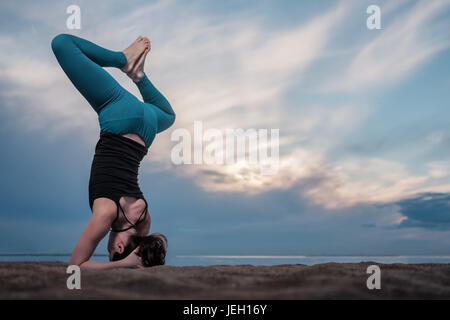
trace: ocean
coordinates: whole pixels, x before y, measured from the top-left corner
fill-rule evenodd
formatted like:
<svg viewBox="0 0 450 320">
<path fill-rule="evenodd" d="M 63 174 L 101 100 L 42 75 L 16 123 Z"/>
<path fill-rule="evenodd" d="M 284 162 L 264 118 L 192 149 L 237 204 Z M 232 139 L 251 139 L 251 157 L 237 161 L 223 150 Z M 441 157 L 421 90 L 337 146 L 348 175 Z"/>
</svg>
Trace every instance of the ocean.
<svg viewBox="0 0 450 320">
<path fill-rule="evenodd" d="M 390 256 L 295 256 L 284 256 L 238 255 L 177 255 L 171 256 L 166 257 L 166 265 L 183 266 L 187 266 L 202 265 L 206 266 L 213 265 L 240 265 L 244 264 L 257 265 L 303 264 L 306 265 L 313 265 L 331 262 L 344 263 L 355 263 L 367 261 L 389 264 L 392 263 L 403 263 L 407 264 L 416 263 L 450 263 L 450 256 L 410 256 L 406 255 Z M 25 254 L 0 254 L 0 261 L 59 261 L 68 263 L 70 259 L 71 254 Z M 108 261 L 108 256 L 105 254 L 95 254 L 92 259 L 96 261 Z"/>
</svg>

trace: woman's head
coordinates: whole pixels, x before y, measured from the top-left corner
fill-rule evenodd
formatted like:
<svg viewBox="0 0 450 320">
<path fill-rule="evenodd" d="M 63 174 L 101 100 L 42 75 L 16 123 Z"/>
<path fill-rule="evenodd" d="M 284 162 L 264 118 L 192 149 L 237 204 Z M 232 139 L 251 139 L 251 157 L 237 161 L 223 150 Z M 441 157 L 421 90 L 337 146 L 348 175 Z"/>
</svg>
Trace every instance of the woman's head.
<svg viewBox="0 0 450 320">
<path fill-rule="evenodd" d="M 165 258 L 167 251 L 168 241 L 166 236 L 160 233 L 155 233 L 145 236 L 138 236 L 134 235 L 130 236 L 128 243 L 124 248 L 121 253 L 115 252 L 110 260 L 115 261 L 120 260 L 126 257 L 138 247 L 138 256 L 140 256 L 144 267 L 149 267 L 157 265 L 165 265 Z"/>
</svg>

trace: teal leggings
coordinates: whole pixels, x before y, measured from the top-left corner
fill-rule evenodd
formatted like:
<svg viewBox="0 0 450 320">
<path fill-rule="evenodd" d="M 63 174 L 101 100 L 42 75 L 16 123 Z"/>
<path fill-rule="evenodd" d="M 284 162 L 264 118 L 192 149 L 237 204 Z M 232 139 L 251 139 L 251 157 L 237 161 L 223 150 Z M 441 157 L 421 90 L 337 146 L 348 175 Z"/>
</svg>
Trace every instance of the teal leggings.
<svg viewBox="0 0 450 320">
<path fill-rule="evenodd" d="M 112 51 L 101 47 L 87 40 L 68 34 L 60 34 L 53 38 L 51 45 L 54 53 L 60 65 L 73 84 L 97 113 L 101 130 L 121 135 L 129 133 L 135 133 L 143 139 L 148 149 L 158 133 L 165 130 L 175 122 L 175 113 L 166 98 L 155 88 L 146 75 L 136 84 L 142 96 L 144 103 L 121 86 L 103 67 L 111 67 L 122 68 L 127 62 L 125 55 L 119 51 Z"/>
</svg>

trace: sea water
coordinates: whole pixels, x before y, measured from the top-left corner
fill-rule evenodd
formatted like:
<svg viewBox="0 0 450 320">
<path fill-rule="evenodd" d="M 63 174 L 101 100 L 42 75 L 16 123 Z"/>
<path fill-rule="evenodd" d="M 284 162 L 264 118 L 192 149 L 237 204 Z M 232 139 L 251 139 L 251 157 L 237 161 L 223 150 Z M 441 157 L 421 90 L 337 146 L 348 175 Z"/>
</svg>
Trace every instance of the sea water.
<svg viewBox="0 0 450 320">
<path fill-rule="evenodd" d="M 245 264 L 254 265 L 268 265 L 295 264 L 312 265 L 332 262 L 343 263 L 375 262 L 387 264 L 394 263 L 450 263 L 450 256 L 413 256 L 409 255 L 387 256 L 307 256 L 295 255 L 289 256 L 235 255 L 168 255 L 166 262 L 167 265 L 181 266 L 210 265 L 241 265 Z M 70 259 L 71 254 L 0 254 L 0 261 L 59 261 L 68 263 Z M 108 255 L 104 254 L 95 254 L 92 258 L 92 260 L 103 262 L 108 261 Z"/>
</svg>

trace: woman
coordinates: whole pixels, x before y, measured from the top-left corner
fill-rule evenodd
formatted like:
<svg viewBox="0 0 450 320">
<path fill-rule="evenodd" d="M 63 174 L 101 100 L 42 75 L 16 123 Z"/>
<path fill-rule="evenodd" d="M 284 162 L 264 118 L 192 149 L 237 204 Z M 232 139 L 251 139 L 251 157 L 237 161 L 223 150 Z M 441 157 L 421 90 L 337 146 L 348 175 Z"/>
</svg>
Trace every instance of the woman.
<svg viewBox="0 0 450 320">
<path fill-rule="evenodd" d="M 153 85 L 144 72 L 144 61 L 150 49 L 150 40 L 141 36 L 123 51 L 111 51 L 84 39 L 68 34 L 59 34 L 51 42 L 52 49 L 61 67 L 73 84 L 97 113 L 100 126 L 100 137 L 97 143 L 91 169 L 89 185 L 89 199 L 92 216 L 75 246 L 70 262 L 84 268 L 92 268 L 103 269 L 121 267 L 138 267 L 164 264 L 167 247 L 167 238 L 162 234 L 154 233 L 147 236 L 150 229 L 151 219 L 147 203 L 138 185 L 138 169 L 141 161 L 147 153 L 149 148 L 157 133 L 164 131 L 174 123 L 175 113 L 167 100 Z M 103 67 L 118 67 L 129 76 L 137 86 L 143 98 L 143 103 L 122 87 Z M 110 232 L 108 247 L 110 262 L 97 262 L 89 260 L 98 244 Z"/>
</svg>

